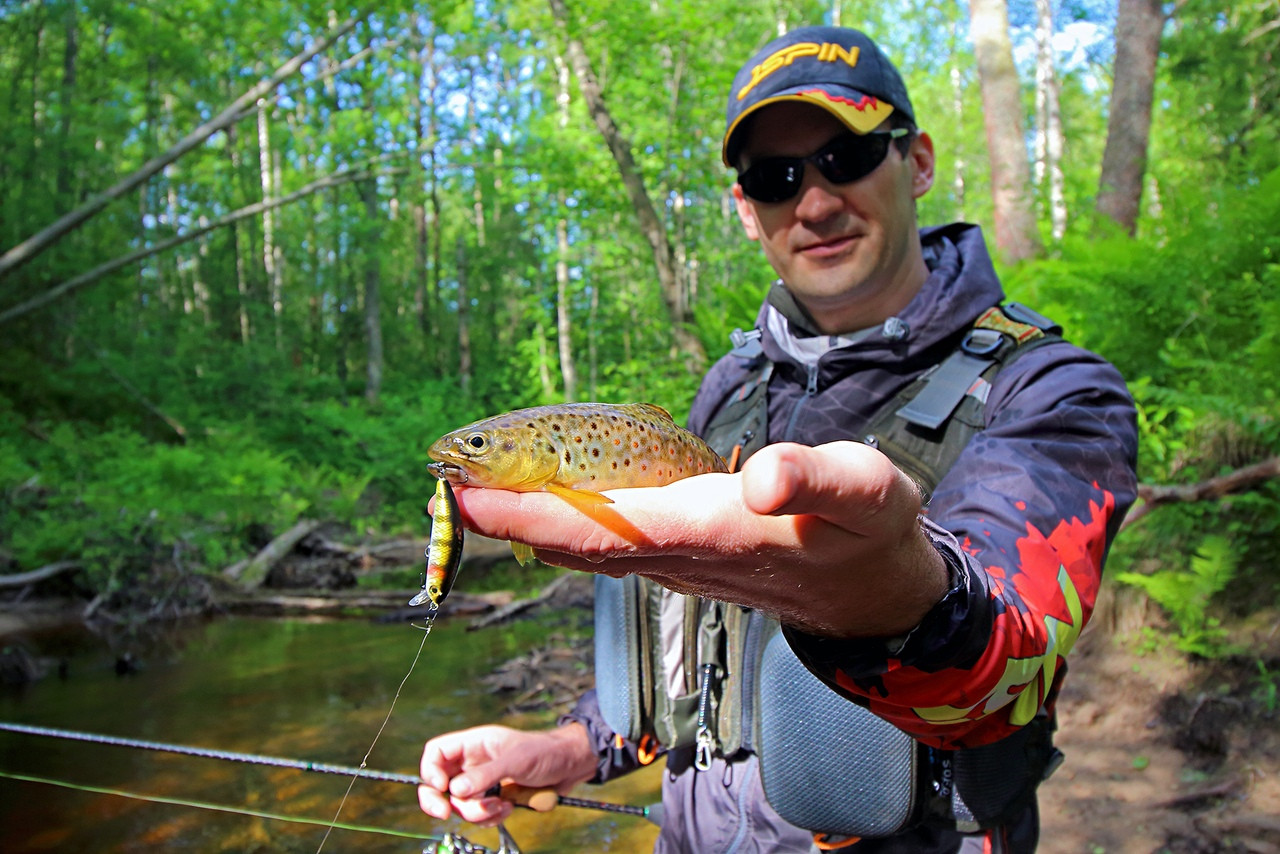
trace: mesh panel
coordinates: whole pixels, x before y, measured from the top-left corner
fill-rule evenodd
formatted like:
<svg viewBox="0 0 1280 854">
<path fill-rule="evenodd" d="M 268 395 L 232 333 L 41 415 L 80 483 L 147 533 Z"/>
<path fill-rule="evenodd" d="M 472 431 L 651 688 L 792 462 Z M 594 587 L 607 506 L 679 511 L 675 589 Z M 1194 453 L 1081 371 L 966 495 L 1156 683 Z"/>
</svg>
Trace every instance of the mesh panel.
<svg viewBox="0 0 1280 854">
<path fill-rule="evenodd" d="M 760 672 L 760 755 L 762 780 L 769 803 L 785 820 L 808 830 L 848 836 L 873 837 L 889 835 L 910 822 L 915 804 L 916 778 L 916 744 L 905 734 L 834 692 L 803 667 L 780 634 L 776 634 L 765 650 Z"/>
<path fill-rule="evenodd" d="M 639 688 L 640 679 L 631 675 L 638 674 L 639 663 L 629 641 L 636 636 L 635 623 L 638 618 L 635 589 L 638 578 L 634 576 L 617 579 L 602 575 L 596 575 L 594 607 L 596 626 L 594 634 L 595 678 L 599 706 L 605 721 L 613 731 L 634 740 L 641 736 Z"/>
</svg>

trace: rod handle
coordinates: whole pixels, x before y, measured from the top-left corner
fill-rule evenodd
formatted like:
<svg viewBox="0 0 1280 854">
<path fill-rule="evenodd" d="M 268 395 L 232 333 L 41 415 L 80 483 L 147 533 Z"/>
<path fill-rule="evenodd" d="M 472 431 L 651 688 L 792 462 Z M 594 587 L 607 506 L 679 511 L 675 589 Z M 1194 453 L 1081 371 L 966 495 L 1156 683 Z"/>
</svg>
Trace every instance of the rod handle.
<svg viewBox="0 0 1280 854">
<path fill-rule="evenodd" d="M 557 806 L 560 799 L 558 794 L 553 788 L 545 787 L 533 787 L 510 783 L 503 783 L 498 792 L 498 796 L 518 806 L 525 807 L 537 812 L 549 812 Z"/>
</svg>

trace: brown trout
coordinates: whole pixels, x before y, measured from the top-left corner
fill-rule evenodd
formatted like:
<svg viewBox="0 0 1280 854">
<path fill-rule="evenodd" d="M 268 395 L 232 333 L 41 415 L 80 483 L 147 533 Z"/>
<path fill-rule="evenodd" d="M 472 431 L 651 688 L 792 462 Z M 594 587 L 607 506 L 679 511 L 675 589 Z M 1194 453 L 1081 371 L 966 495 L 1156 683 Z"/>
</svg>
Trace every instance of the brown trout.
<svg viewBox="0 0 1280 854">
<path fill-rule="evenodd" d="M 427 453 L 435 462 L 427 467 L 434 476 L 459 484 L 522 491 L 550 491 L 584 511 L 612 501 L 599 492 L 613 488 L 659 486 L 698 474 L 729 471 L 723 459 L 697 436 L 677 426 L 667 411 L 653 404 L 569 403 L 522 409 L 478 421 L 446 434 L 432 445 Z M 513 543 L 517 557 L 524 563 L 532 551 Z"/>
</svg>

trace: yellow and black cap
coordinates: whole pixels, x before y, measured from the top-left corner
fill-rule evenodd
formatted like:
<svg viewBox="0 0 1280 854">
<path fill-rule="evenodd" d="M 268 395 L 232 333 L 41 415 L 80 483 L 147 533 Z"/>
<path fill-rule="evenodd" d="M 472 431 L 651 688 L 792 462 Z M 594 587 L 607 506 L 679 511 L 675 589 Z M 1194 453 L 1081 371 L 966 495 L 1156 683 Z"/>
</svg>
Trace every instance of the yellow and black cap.
<svg viewBox="0 0 1280 854">
<path fill-rule="evenodd" d="M 724 164 L 733 168 L 741 139 L 734 136 L 744 125 L 744 120 L 763 107 L 781 101 L 798 101 L 812 104 L 830 112 L 856 133 L 869 133 L 895 112 L 915 125 L 914 114 L 903 79 L 890 60 L 870 38 L 856 29 L 818 26 L 799 28 L 774 40 L 755 54 L 739 71 L 730 90 L 727 111 L 727 124 L 721 151 Z"/>
</svg>

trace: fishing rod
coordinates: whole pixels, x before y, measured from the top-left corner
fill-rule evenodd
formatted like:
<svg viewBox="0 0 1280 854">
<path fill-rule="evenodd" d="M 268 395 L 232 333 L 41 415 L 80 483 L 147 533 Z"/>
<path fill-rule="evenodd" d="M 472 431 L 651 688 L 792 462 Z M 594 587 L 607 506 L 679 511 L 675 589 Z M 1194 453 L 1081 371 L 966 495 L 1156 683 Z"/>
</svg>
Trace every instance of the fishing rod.
<svg viewBox="0 0 1280 854">
<path fill-rule="evenodd" d="M 359 767 L 286 758 L 107 735 L 33 725 L 0 722 L 0 730 L 29 735 L 171 753 L 209 759 L 283 768 L 418 786 L 425 782 L 418 776 Z M 508 784 L 491 788 L 485 795 L 502 797 L 518 806 L 545 813 L 558 805 L 638 816 L 657 822 L 657 809 L 559 795 L 553 789 L 529 787 Z"/>
</svg>

